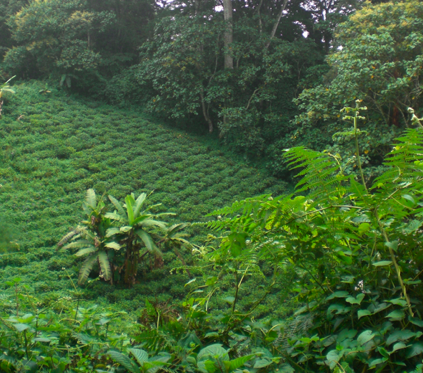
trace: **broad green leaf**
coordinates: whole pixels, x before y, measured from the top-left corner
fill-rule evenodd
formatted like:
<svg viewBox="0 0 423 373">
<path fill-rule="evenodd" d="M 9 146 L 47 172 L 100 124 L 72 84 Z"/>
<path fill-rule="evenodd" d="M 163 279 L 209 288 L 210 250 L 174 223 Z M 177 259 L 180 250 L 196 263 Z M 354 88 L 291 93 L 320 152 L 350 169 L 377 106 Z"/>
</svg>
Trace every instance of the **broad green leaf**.
<svg viewBox="0 0 423 373">
<path fill-rule="evenodd" d="M 82 248 L 86 248 L 92 246 L 92 242 L 88 240 L 83 240 L 81 239 L 75 242 L 72 242 L 64 246 L 63 249 L 69 249 Z"/>
<path fill-rule="evenodd" d="M 293 368 L 292 367 L 290 364 L 286 363 L 284 364 L 283 365 L 279 367 L 279 373 L 295 373 L 295 369 Z"/>
<path fill-rule="evenodd" d="M 365 295 L 361 293 L 362 294 L 358 294 L 356 298 L 352 297 L 350 297 L 346 298 L 346 302 L 350 303 L 351 304 L 361 304 L 362 300 L 364 299 Z"/>
<path fill-rule="evenodd" d="M 98 258 L 97 254 L 92 254 L 94 255 L 89 256 L 83 263 L 80 269 L 79 274 L 78 283 L 80 284 L 84 283 L 87 279 L 92 269 Z"/>
<path fill-rule="evenodd" d="M 218 372 L 218 368 L 213 360 L 207 360 L 206 361 L 198 363 L 198 365 L 199 369 L 201 365 L 202 368 L 200 370 L 204 371 L 202 372 L 212 373 L 216 373 Z"/>
<path fill-rule="evenodd" d="M 197 361 L 200 361 L 205 360 L 210 357 L 220 358 L 227 361 L 229 358 L 227 352 L 228 351 L 224 349 L 221 344 L 213 344 L 211 345 L 206 347 L 201 350 L 200 351 L 197 356 Z"/>
<path fill-rule="evenodd" d="M 228 361 L 224 361 L 224 364 L 228 371 L 228 372 L 232 372 L 243 366 L 244 366 L 244 364 L 255 357 L 255 355 L 251 354 L 249 355 L 247 355 L 239 357 L 233 360 Z"/>
<path fill-rule="evenodd" d="M 106 237 L 110 237 L 112 236 L 120 233 L 120 229 L 118 228 L 109 228 L 106 233 Z"/>
<path fill-rule="evenodd" d="M 150 215 L 141 215 L 137 217 L 136 217 L 133 222 L 133 225 L 137 225 L 137 224 L 141 223 L 146 220 L 150 217 L 152 216 Z"/>
<path fill-rule="evenodd" d="M 410 195 L 408 194 L 404 194 L 406 195 L 402 195 L 402 199 L 403 198 L 411 202 L 412 202 L 413 205 L 417 204 L 416 203 L 415 199 Z"/>
<path fill-rule="evenodd" d="M 90 248 L 85 248 L 81 250 L 79 250 L 76 254 L 75 252 L 75 256 L 79 257 L 82 256 L 98 251 L 97 250 L 95 247 L 88 247 Z"/>
<path fill-rule="evenodd" d="M 384 266 L 388 266 L 392 264 L 392 261 L 380 261 L 372 263 L 373 266 L 379 267 Z"/>
<path fill-rule="evenodd" d="M 349 293 L 346 291 L 337 291 L 329 295 L 326 299 L 326 300 L 330 300 L 336 298 L 345 298 L 349 296 Z"/>
<path fill-rule="evenodd" d="M 337 365 L 342 356 L 341 354 L 340 356 L 340 351 L 336 350 L 331 350 L 326 356 L 327 361 L 329 362 L 329 366 L 332 371 Z"/>
<path fill-rule="evenodd" d="M 114 196 L 109 195 L 108 197 L 109 199 L 117 210 L 118 212 L 118 214 L 120 214 L 122 218 L 126 217 L 126 215 L 125 211 L 123 207 L 118 200 L 113 197 Z"/>
<path fill-rule="evenodd" d="M 100 251 L 98 254 L 98 259 L 99 263 L 102 273 L 104 280 L 108 281 L 111 277 L 111 269 L 109 259 L 107 253 L 103 251 Z"/>
<path fill-rule="evenodd" d="M 358 228 L 359 233 L 361 234 L 369 231 L 370 229 L 370 224 L 366 222 L 365 223 L 361 223 Z"/>
<path fill-rule="evenodd" d="M 389 354 L 390 355 L 388 351 L 383 347 L 379 346 L 377 349 L 380 354 L 384 357 L 389 358 Z"/>
<path fill-rule="evenodd" d="M 396 298 L 394 299 L 393 299 L 386 301 L 396 305 L 403 307 L 406 307 L 407 305 L 407 304 L 406 300 L 400 298 Z"/>
<path fill-rule="evenodd" d="M 52 340 L 50 338 L 40 337 L 36 337 L 38 338 L 34 338 L 34 341 L 45 343 L 50 343 Z"/>
<path fill-rule="evenodd" d="M 145 351 L 141 349 L 135 349 L 133 348 L 128 350 L 136 359 L 141 366 L 146 362 L 148 362 L 148 353 Z"/>
<path fill-rule="evenodd" d="M 28 329 L 31 327 L 27 324 L 17 323 L 12 325 L 20 332 L 24 332 L 23 331 Z"/>
<path fill-rule="evenodd" d="M 134 211 L 134 215 L 136 219 L 139 215 L 142 208 L 144 202 L 147 196 L 146 193 L 141 193 L 137 199 L 135 204 Z"/>
<path fill-rule="evenodd" d="M 408 319 L 411 323 L 418 326 L 423 328 L 423 320 L 421 320 L 421 319 L 409 316 Z"/>
<path fill-rule="evenodd" d="M 406 329 L 402 330 L 396 330 L 389 334 L 389 335 L 386 341 L 386 345 L 388 346 L 398 341 L 406 341 L 411 338 L 416 336 L 416 333 Z"/>
<path fill-rule="evenodd" d="M 106 249 L 107 248 L 110 248 L 115 250 L 119 250 L 123 247 L 121 245 L 115 242 L 109 242 L 105 244 Z"/>
<path fill-rule="evenodd" d="M 385 241 L 385 246 L 386 246 L 396 252 L 398 248 L 398 240 L 394 240 L 396 241 L 386 242 Z"/>
<path fill-rule="evenodd" d="M 402 342 L 397 342 L 399 343 L 395 343 L 391 352 L 392 353 L 393 353 L 398 350 L 401 349 L 403 349 L 407 347 L 407 345 Z"/>
<path fill-rule="evenodd" d="M 229 296 L 222 299 L 224 300 L 224 301 L 230 304 L 233 304 L 234 300 L 235 302 L 235 297 L 231 296 Z"/>
<path fill-rule="evenodd" d="M 97 204 L 96 195 L 94 190 L 92 189 L 88 189 L 86 193 L 86 198 L 85 200 L 86 204 L 94 210 L 96 208 Z"/>
<path fill-rule="evenodd" d="M 127 356 L 115 351 L 108 351 L 108 355 L 115 361 L 132 373 L 136 373 L 140 371 L 139 370 L 135 363 L 128 357 Z"/>
<path fill-rule="evenodd" d="M 409 358 L 419 355 L 423 353 L 423 343 L 419 342 L 418 342 L 416 343 L 415 343 L 411 346 L 407 348 L 406 353 L 406 357 Z"/>
<path fill-rule="evenodd" d="M 258 369 L 266 367 L 272 364 L 273 363 L 270 359 L 266 358 L 261 358 L 263 359 L 258 359 L 255 363 L 253 367 L 253 369 Z"/>
<path fill-rule="evenodd" d="M 145 227 L 158 227 L 162 229 L 166 229 L 167 223 L 153 219 L 147 219 L 142 221 L 142 226 Z"/>
<path fill-rule="evenodd" d="M 372 315 L 372 313 L 370 311 L 366 310 L 358 310 L 357 315 L 358 313 L 358 319 L 360 319 L 362 317 Z"/>
<path fill-rule="evenodd" d="M 110 213 L 110 212 L 105 214 L 105 217 L 122 223 L 125 222 L 125 217 L 120 215 L 120 214 L 114 212 Z"/>
<path fill-rule="evenodd" d="M 375 334 L 370 330 L 367 330 L 363 332 L 357 337 L 357 343 L 361 346 L 362 346 L 369 341 L 374 338 Z"/>
<path fill-rule="evenodd" d="M 127 214 L 129 226 L 130 225 L 132 226 L 134 222 L 134 215 L 133 204 L 134 200 L 132 196 L 128 195 L 127 195 L 125 199 Z"/>
<path fill-rule="evenodd" d="M 151 253 L 158 252 L 158 250 L 152 238 L 148 233 L 143 230 L 140 229 L 136 231 L 136 234 L 140 237 L 148 251 Z"/>
<path fill-rule="evenodd" d="M 350 339 L 354 338 L 357 333 L 357 330 L 353 329 L 343 329 L 339 334 L 336 339 L 338 344 L 339 343 L 340 343 L 346 339 Z"/>
<path fill-rule="evenodd" d="M 155 373 L 161 370 L 165 371 L 161 368 L 163 365 L 167 365 L 166 363 L 171 359 L 171 355 L 167 353 L 161 351 L 160 355 L 150 358 L 148 363 L 145 364 L 153 364 L 154 366 L 148 369 L 146 373 Z"/>
<path fill-rule="evenodd" d="M 409 223 L 404 229 L 404 231 L 408 234 L 414 233 L 416 231 L 420 228 L 423 223 L 423 221 L 415 220 L 415 219 L 410 222 Z"/>
<path fill-rule="evenodd" d="M 386 316 L 384 317 L 389 318 L 390 318 L 391 321 L 399 321 L 403 319 L 404 319 L 405 315 L 404 311 L 400 310 L 394 310 Z"/>
<path fill-rule="evenodd" d="M 377 365 L 384 363 L 389 359 L 385 357 L 382 358 L 380 358 L 372 359 L 369 363 L 369 368 L 371 368 Z"/>
<path fill-rule="evenodd" d="M 197 336 L 194 331 L 190 332 L 187 332 L 183 337 L 179 339 L 178 344 L 180 346 L 186 349 L 187 349 L 191 348 L 192 344 L 194 346 L 201 346 L 202 344 L 200 340 Z M 217 336 L 218 336 L 217 332 L 216 335 Z"/>
</svg>

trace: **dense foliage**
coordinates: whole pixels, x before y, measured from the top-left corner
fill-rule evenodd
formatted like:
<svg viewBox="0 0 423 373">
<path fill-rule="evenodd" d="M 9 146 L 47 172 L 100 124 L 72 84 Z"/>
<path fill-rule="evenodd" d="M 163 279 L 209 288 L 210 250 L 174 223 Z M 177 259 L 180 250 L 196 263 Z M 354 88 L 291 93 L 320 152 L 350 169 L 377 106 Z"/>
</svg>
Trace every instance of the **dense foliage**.
<svg viewBox="0 0 423 373">
<path fill-rule="evenodd" d="M 214 212 L 218 219 L 204 224 L 215 231 L 216 236 L 210 236 L 208 245 L 198 247 L 199 263 L 192 269 L 196 276 L 184 285 L 191 290 L 182 303 L 169 304 L 145 300 L 135 323 L 113 311 L 81 306 L 81 292 L 77 290 L 48 304 L 32 297 L 29 287 L 22 286 L 20 277 L 5 283 L 11 289 L 2 297 L 4 312 L 0 336 L 2 370 L 10 372 L 26 369 L 37 371 L 104 371 L 155 372 L 161 371 L 184 372 L 324 372 L 357 372 L 375 368 L 377 372 L 421 373 L 423 353 L 421 307 L 421 250 L 423 155 L 423 126 L 415 115 L 411 119 L 420 129 L 409 130 L 397 143 L 385 160 L 385 172 L 368 186 L 362 171 L 360 158 L 356 157 L 359 179 L 344 173 L 341 164 L 328 154 L 300 148 L 291 149 L 286 155 L 291 167 L 301 168 L 297 194 L 277 197 L 266 195 L 250 198 Z M 281 280 L 298 306 L 293 316 L 278 320 L 273 313 L 260 320 L 255 320 L 254 313 Z M 247 278 L 265 279 L 263 262 L 270 268 L 269 279 L 260 296 L 251 301 L 246 311 L 240 308 L 241 298 L 248 293 Z M 347 108 L 345 119 L 353 122 L 353 131 L 347 134 L 358 148 L 360 109 L 358 100 L 355 108 Z M 95 201 L 94 192 L 89 190 L 85 206 L 93 213 L 104 205 Z M 222 295 L 226 304 L 215 313 L 213 299 Z M 140 205 L 143 195 L 137 201 L 126 197 L 126 208 Z M 111 199 L 118 211 L 124 208 Z"/>
<path fill-rule="evenodd" d="M 73 288 L 69 279 L 61 268 L 65 268 L 76 283 L 82 258 L 75 257 L 73 249 L 56 252 L 56 244 L 87 216 L 81 208 L 87 189 L 93 188 L 100 199 L 103 194 L 107 209 L 111 212 L 115 209 L 106 195 L 113 195 L 119 202 L 134 191 L 137 197 L 142 193 L 150 194 L 145 208 L 161 203 L 152 213 L 174 212 L 177 216 L 166 219 L 170 224 L 157 238 L 165 266 L 155 268 L 154 257 L 147 256 L 138 269 L 138 280 L 132 290 L 110 287 L 101 281 L 91 281 L 99 275 L 95 270 L 83 292 L 83 297 L 99 303 L 111 303 L 124 310 L 136 309 L 146 296 L 156 296 L 158 301 L 163 302 L 184 296 L 184 284 L 188 277 L 180 272 L 168 275 L 170 269 L 184 265 L 180 258 L 192 264 L 191 251 L 185 248 L 177 249 L 170 243 L 179 230 L 171 231 L 172 225 L 181 222 L 197 222 L 210 220 L 205 216 L 217 207 L 222 207 L 236 199 L 241 199 L 264 192 L 280 194 L 286 189 L 287 185 L 237 161 L 230 153 L 222 152 L 212 143 L 202 143 L 200 138 L 173 131 L 169 127 L 152 123 L 140 111 L 117 110 L 93 101 L 87 103 L 69 97 L 55 89 L 36 82 L 13 87 L 18 92 L 4 104 L 0 133 L 0 143 L 3 159 L 0 169 L 1 180 L 2 232 L 9 236 L 9 250 L 0 254 L 0 276 L 6 282 L 18 276 L 36 292 L 41 300 L 47 304 L 62 296 L 62 290 Z M 194 244 L 200 244 L 207 233 L 200 226 L 191 226 L 184 229 Z"/>
<path fill-rule="evenodd" d="M 363 2 L 359 0 L 220 0 L 167 1 L 141 0 L 0 0 L 0 158 L 0 372 L 181 372 L 193 373 L 340 372 L 419 373 L 423 371 L 422 245 L 423 205 L 423 120 L 420 116 L 423 60 L 423 5 L 416 0 Z M 264 167 L 266 162 L 274 175 L 300 178 L 295 191 L 260 168 L 252 168 L 251 163 Z M 37 78 L 45 81 L 14 84 L 19 79 Z"/>
<path fill-rule="evenodd" d="M 346 104 L 360 97 L 371 112 L 363 129 L 366 133 L 362 144 L 365 151 L 366 175 L 368 179 L 375 175 L 383 157 L 389 150 L 394 138 L 406 127 L 412 126 L 408 112 L 408 106 L 418 108 L 422 105 L 421 88 L 423 61 L 422 43 L 423 39 L 423 4 L 417 0 L 408 2 L 388 3 L 366 7 L 352 16 L 338 28 L 337 41 L 339 49 L 327 58 L 331 68 L 325 83 L 311 89 L 303 90 L 298 100 L 303 113 L 295 120 L 301 125 L 296 134 L 306 145 L 321 149 L 334 141 L 336 145 L 329 150 L 334 153 L 341 152 L 345 161 L 353 164 L 351 146 L 333 134 L 347 129 L 348 124 L 343 121 L 339 112 Z"/>
</svg>

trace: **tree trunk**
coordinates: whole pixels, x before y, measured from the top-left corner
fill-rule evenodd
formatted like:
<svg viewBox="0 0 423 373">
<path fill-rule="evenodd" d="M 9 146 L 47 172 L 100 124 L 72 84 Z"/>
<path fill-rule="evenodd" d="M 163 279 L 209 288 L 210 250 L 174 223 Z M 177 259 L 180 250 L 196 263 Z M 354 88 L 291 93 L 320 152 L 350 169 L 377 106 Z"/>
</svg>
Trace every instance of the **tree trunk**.
<svg viewBox="0 0 423 373">
<path fill-rule="evenodd" d="M 207 123 L 208 123 L 209 133 L 212 133 L 214 128 L 213 126 L 213 122 L 212 122 L 207 110 L 206 105 L 204 100 L 203 89 L 202 90 L 200 93 L 200 97 L 203 114 L 204 117 Z"/>
<path fill-rule="evenodd" d="M 233 59 L 231 51 L 231 46 L 230 46 L 233 41 L 233 25 L 232 23 L 233 17 L 232 0 L 223 0 L 224 8 L 224 19 L 226 24 L 226 28 L 224 36 L 224 44 L 225 48 L 224 65 L 225 69 L 230 68 L 228 69 L 233 69 Z"/>
<path fill-rule="evenodd" d="M 273 27 L 270 37 L 270 39 L 266 46 L 266 49 L 268 49 L 270 44 L 271 40 L 275 37 L 276 33 L 278 27 L 284 11 L 287 5 L 288 0 L 284 0 L 278 17 Z"/>
</svg>

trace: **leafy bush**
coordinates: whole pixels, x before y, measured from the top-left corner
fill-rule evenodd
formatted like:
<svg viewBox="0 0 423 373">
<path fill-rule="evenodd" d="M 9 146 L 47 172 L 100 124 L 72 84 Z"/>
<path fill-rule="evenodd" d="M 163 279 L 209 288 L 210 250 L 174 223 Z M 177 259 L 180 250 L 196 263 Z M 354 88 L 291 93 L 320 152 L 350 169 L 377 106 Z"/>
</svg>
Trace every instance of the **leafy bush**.
<svg viewBox="0 0 423 373">
<path fill-rule="evenodd" d="M 380 167 L 384 157 L 389 151 L 394 138 L 400 134 L 404 127 L 412 126 L 407 110 L 410 106 L 421 107 L 421 93 L 420 84 L 422 77 L 423 60 L 422 56 L 423 24 L 423 4 L 417 1 L 394 2 L 385 2 L 374 4 L 368 3 L 360 10 L 351 15 L 346 22 L 339 25 L 337 33 L 337 46 L 327 59 L 332 69 L 325 75 L 325 82 L 313 88 L 305 89 L 300 95 L 297 101 L 302 112 L 296 119 L 296 124 L 300 126 L 292 135 L 294 142 L 319 150 L 330 145 L 329 151 L 333 154 L 341 153 L 344 164 L 353 164 L 353 153 L 349 142 L 336 137 L 335 133 L 348 130 L 348 124 L 342 121 L 340 109 L 357 98 L 363 99 L 363 104 L 368 107 L 370 112 L 364 130 L 361 145 L 367 159 L 365 173 L 368 178 L 375 177 L 383 171 Z M 288 148 L 286 141 L 283 146 Z"/>
</svg>

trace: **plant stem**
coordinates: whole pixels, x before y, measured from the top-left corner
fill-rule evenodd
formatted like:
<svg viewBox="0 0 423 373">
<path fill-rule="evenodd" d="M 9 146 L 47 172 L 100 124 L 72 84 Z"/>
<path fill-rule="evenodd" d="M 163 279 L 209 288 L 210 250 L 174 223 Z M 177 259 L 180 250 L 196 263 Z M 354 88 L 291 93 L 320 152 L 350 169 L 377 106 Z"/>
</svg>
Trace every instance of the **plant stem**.
<svg viewBox="0 0 423 373">
<path fill-rule="evenodd" d="M 358 140 L 357 129 L 358 112 L 359 106 L 359 102 L 356 102 L 356 109 L 355 114 L 353 119 L 354 125 L 354 133 L 356 152 L 356 158 L 362 182 L 362 183 L 368 195 L 368 191 L 364 177 L 364 174 L 362 169 L 360 157 Z"/>
<path fill-rule="evenodd" d="M 397 277 L 401 287 L 403 293 L 406 300 L 409 312 L 412 318 L 414 315 L 412 309 L 411 303 L 407 293 L 406 288 L 403 282 L 401 274 L 400 268 L 396 260 L 395 255 L 392 248 L 388 245 L 389 252 L 396 271 Z M 379 218 L 378 214 L 377 209 L 375 209 L 374 214 L 386 243 L 390 243 L 389 237 L 388 236 Z"/>
</svg>

